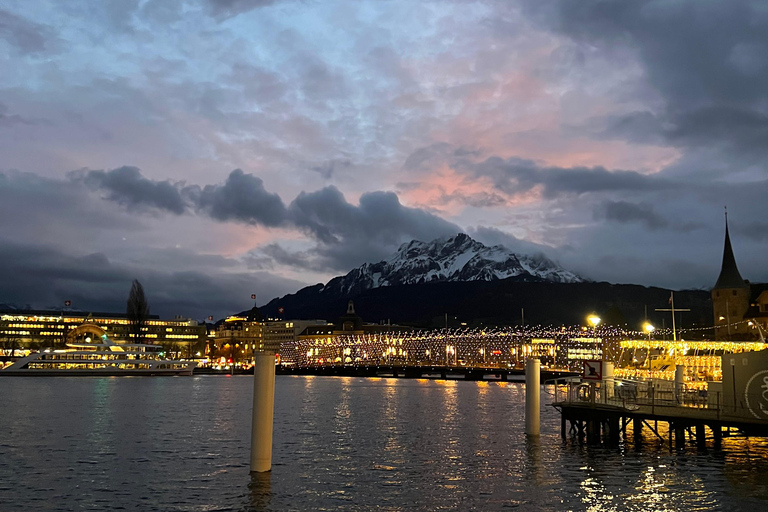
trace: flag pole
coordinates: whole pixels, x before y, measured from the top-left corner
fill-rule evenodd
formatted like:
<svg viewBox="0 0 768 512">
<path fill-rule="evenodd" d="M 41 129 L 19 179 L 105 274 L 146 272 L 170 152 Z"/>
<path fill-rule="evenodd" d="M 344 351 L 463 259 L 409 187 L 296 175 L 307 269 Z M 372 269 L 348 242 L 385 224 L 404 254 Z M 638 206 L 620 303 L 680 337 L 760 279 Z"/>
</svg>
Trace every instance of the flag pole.
<svg viewBox="0 0 768 512">
<path fill-rule="evenodd" d="M 673 337 L 673 341 L 677 341 L 676 338 L 676 332 L 675 317 L 674 296 L 673 292 L 671 292 L 670 299 L 671 306 L 672 312 L 672 323 Z"/>
</svg>

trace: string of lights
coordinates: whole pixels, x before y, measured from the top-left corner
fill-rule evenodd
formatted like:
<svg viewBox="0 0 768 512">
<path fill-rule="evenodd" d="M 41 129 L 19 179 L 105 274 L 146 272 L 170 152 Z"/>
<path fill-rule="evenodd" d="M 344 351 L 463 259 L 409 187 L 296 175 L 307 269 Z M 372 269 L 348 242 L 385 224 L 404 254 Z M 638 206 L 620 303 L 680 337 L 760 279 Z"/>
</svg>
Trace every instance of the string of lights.
<svg viewBox="0 0 768 512">
<path fill-rule="evenodd" d="M 604 352 L 613 359 L 621 360 L 627 351 L 633 351 L 631 363 L 638 363 L 638 349 L 643 361 L 647 361 L 654 350 L 657 356 L 667 356 L 706 353 L 710 355 L 720 352 L 738 352 L 763 349 L 765 344 L 757 342 L 684 341 L 683 336 L 677 341 L 663 340 L 667 333 L 662 329 L 649 333 L 612 326 L 588 327 L 578 326 L 517 326 L 478 328 L 467 327 L 357 334 L 340 334 L 310 337 L 299 340 L 294 348 L 298 365 L 348 364 L 425 365 L 507 367 L 521 366 L 529 356 L 542 359 L 542 364 L 562 368 L 579 368 L 582 360 L 603 359 Z M 677 330 L 678 334 L 686 331 L 701 330 L 695 329 Z"/>
</svg>

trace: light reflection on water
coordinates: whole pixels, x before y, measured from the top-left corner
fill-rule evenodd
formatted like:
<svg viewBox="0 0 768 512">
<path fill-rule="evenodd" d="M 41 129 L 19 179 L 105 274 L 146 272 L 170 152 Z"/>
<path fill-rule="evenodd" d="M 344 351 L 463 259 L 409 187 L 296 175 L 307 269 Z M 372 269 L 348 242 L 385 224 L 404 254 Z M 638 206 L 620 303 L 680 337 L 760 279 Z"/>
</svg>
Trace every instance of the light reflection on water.
<svg viewBox="0 0 768 512">
<path fill-rule="evenodd" d="M 197 377 L 189 378 L 21 378 L 0 380 L 0 510 L 74 510 L 123 508 L 146 510 L 502 510 L 600 511 L 765 510 L 768 506 L 768 444 L 762 440 L 724 439 L 722 450 L 672 452 L 648 431 L 640 451 L 632 443 L 616 448 L 562 443 L 559 437 L 559 418 L 547 394 L 542 397 L 542 436 L 538 439 L 524 438 L 524 386 L 518 383 L 346 378 L 278 377 L 276 389 L 274 464 L 272 474 L 248 476 L 252 379 L 248 377 Z"/>
</svg>

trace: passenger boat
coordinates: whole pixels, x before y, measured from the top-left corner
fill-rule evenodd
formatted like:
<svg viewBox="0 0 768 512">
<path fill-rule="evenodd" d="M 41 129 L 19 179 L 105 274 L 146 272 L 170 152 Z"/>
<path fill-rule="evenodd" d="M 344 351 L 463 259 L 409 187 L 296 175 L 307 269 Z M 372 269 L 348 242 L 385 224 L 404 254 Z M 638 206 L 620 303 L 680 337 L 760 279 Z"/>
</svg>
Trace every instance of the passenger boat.
<svg viewBox="0 0 768 512">
<path fill-rule="evenodd" d="M 88 337 L 85 343 L 67 343 L 68 349 L 48 350 L 31 354 L 16 361 L 11 365 L 0 371 L 0 376 L 129 376 L 192 375 L 196 362 L 163 359 L 163 348 L 157 345 L 139 344 L 114 344 L 104 333 L 100 343 L 92 343 Z"/>
</svg>

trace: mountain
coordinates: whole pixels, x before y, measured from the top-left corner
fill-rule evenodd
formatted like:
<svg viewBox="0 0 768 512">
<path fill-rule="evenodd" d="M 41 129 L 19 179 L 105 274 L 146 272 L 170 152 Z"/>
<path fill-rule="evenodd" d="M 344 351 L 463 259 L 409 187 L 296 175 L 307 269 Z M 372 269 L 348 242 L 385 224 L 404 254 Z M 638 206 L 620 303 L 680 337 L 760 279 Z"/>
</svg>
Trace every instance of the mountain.
<svg viewBox="0 0 768 512">
<path fill-rule="evenodd" d="M 645 319 L 660 327 L 671 322 L 668 314 L 656 312 L 655 308 L 667 306 L 670 290 L 636 285 L 589 282 L 564 269 L 545 257 L 516 254 L 501 246 L 488 247 L 463 234 L 428 242 L 413 241 L 402 245 L 395 254 L 383 261 L 365 264 L 327 283 L 306 287 L 292 294 L 277 298 L 260 307 L 261 313 L 268 318 L 323 319 L 334 322 L 346 311 L 347 301 L 353 300 L 358 314 L 366 321 L 395 323 L 424 327 L 461 326 L 516 325 L 580 325 L 588 314 L 598 314 L 605 324 L 639 329 Z M 676 306 L 691 309 L 677 319 L 677 328 L 712 326 L 712 306 L 709 292 L 696 290 L 675 292 Z"/>
<path fill-rule="evenodd" d="M 375 263 L 366 263 L 343 276 L 333 278 L 319 292 L 335 296 L 350 296 L 377 287 L 442 282 L 492 281 L 513 278 L 517 281 L 542 281 L 562 283 L 584 282 L 578 275 L 564 269 L 543 255 L 532 256 L 513 253 L 501 245 L 488 247 L 461 233 L 453 237 L 435 239 L 430 242 L 413 241 L 401 245 L 397 252 L 385 260 Z"/>
</svg>

